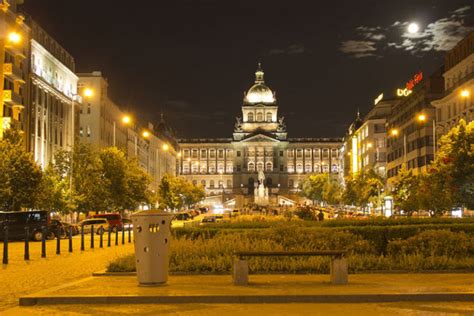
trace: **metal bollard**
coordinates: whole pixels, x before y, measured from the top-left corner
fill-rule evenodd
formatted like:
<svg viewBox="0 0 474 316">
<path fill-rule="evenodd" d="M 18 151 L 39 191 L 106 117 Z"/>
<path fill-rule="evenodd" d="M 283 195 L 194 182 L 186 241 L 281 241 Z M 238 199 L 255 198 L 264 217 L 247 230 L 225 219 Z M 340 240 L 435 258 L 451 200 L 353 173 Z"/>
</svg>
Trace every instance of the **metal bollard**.
<svg viewBox="0 0 474 316">
<path fill-rule="evenodd" d="M 84 251 L 85 250 L 84 241 L 84 225 L 81 225 L 81 251 Z"/>
<path fill-rule="evenodd" d="M 72 226 L 70 226 L 69 229 L 68 240 L 69 238 L 69 248 L 68 250 L 71 254 L 73 251 L 72 235 Z"/>
<path fill-rule="evenodd" d="M 91 237 L 90 248 L 93 249 L 94 247 L 94 225 L 91 225 Z"/>
<path fill-rule="evenodd" d="M 107 247 L 111 247 L 111 226 L 108 226 L 108 238 Z"/>
<path fill-rule="evenodd" d="M 131 225 L 129 225 L 128 228 L 128 243 L 131 243 Z"/>
<path fill-rule="evenodd" d="M 8 226 L 6 225 L 4 225 L 4 241 L 3 258 L 3 264 L 8 264 Z"/>
<path fill-rule="evenodd" d="M 56 250 L 56 254 L 59 255 L 60 255 L 60 239 L 61 239 L 60 235 L 61 231 L 61 227 L 59 225 L 57 228 L 57 237 Z"/>
<path fill-rule="evenodd" d="M 123 224 L 122 227 L 122 245 L 125 244 L 125 229 Z"/>
<path fill-rule="evenodd" d="M 29 226 L 25 227 L 25 237 L 24 254 L 24 260 L 26 261 L 30 260 L 29 251 Z"/>
<path fill-rule="evenodd" d="M 103 226 L 101 226 L 100 229 L 100 243 L 99 247 L 102 248 L 103 248 Z"/>
<path fill-rule="evenodd" d="M 118 226 L 115 226 L 115 245 L 118 245 Z"/>
<path fill-rule="evenodd" d="M 42 227 L 42 247 L 41 258 L 46 258 L 46 231 L 45 227 Z"/>
</svg>

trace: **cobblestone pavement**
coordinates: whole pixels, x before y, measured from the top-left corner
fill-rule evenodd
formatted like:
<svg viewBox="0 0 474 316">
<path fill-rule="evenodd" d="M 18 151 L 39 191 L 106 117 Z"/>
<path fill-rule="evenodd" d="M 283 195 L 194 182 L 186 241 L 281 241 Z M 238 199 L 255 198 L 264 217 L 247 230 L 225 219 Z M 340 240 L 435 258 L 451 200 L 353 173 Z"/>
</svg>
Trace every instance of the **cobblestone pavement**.
<svg viewBox="0 0 474 316">
<path fill-rule="evenodd" d="M 474 303 L 457 302 L 441 303 L 415 302 L 407 302 L 405 303 L 363 304 L 212 304 L 187 304 L 165 305 L 61 305 L 49 306 L 17 307 L 3 313 L 4 316 L 20 315 L 24 316 L 41 315 L 65 315 L 69 316 L 102 314 L 125 315 L 204 315 L 208 316 L 237 315 L 257 315 L 261 316 L 268 315 L 276 316 L 281 315 L 339 315 L 343 316 L 356 315 L 402 315 L 406 316 L 417 315 L 474 315 Z"/>
<path fill-rule="evenodd" d="M 133 252 L 133 243 L 128 243 L 128 237 L 126 234 L 125 245 L 121 245 L 121 235 L 119 235 L 119 245 L 115 246 L 114 235 L 112 235 L 112 244 L 109 249 L 105 240 L 103 249 L 99 249 L 99 236 L 94 239 L 95 248 L 90 250 L 90 236 L 85 237 L 85 251 L 80 252 L 80 239 L 78 235 L 73 238 L 73 253 L 68 253 L 68 240 L 61 240 L 61 254 L 56 256 L 56 241 L 47 241 L 46 246 L 47 254 L 47 258 L 41 258 L 41 242 L 30 242 L 30 262 L 24 261 L 24 242 L 13 242 L 9 243 L 9 265 L 3 265 L 0 274 L 0 312 L 4 310 L 18 305 L 18 298 L 23 295 L 35 293 L 41 290 L 67 283 L 82 278 L 90 276 L 93 272 L 105 269 L 107 263 L 116 257 Z M 2 253 L 3 243 L 0 243 L 0 254 Z"/>
</svg>

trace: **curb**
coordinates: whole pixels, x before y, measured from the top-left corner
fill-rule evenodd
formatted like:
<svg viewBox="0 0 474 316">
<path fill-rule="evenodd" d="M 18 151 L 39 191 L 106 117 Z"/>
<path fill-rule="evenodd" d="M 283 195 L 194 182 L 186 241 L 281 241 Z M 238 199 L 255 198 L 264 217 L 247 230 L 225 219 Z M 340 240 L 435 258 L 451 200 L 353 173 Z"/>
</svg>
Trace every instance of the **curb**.
<svg viewBox="0 0 474 316">
<path fill-rule="evenodd" d="M 414 294 L 365 294 L 343 295 L 250 295 L 216 296 L 205 296 L 201 295 L 191 296 L 59 296 L 55 297 L 39 296 L 32 296 L 20 297 L 19 304 L 21 306 L 70 304 L 180 304 L 255 304 L 280 303 L 378 303 L 401 302 L 449 302 L 453 301 L 474 302 L 474 293 L 416 293 Z"/>
</svg>

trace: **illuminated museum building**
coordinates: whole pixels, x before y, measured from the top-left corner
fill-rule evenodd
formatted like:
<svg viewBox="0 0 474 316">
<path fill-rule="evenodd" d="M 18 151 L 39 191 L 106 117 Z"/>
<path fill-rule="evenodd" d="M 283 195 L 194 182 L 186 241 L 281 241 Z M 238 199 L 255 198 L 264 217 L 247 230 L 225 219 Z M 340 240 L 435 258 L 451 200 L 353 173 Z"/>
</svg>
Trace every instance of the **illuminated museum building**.
<svg viewBox="0 0 474 316">
<path fill-rule="evenodd" d="M 275 93 L 264 83 L 264 73 L 260 66 L 257 68 L 255 84 L 245 93 L 242 108 L 242 117 L 237 117 L 232 138 L 200 139 L 180 139 L 180 145 L 181 157 L 179 163 L 179 173 L 196 184 L 204 185 L 208 194 L 228 194 L 248 196 L 252 195 L 257 184 L 257 173 L 262 170 L 265 175 L 265 185 L 269 190 L 269 195 L 273 203 L 277 203 L 276 196 L 290 195 L 298 191 L 298 185 L 306 173 L 339 173 L 340 169 L 338 154 L 343 140 L 336 138 L 288 138 L 283 116 L 278 118 L 278 108 Z"/>
</svg>

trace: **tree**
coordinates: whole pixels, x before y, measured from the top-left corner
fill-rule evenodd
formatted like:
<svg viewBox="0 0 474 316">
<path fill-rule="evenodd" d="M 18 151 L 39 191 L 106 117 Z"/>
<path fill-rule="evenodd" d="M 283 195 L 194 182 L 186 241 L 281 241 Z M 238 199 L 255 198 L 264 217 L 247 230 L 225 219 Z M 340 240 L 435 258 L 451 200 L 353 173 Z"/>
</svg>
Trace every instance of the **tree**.
<svg viewBox="0 0 474 316">
<path fill-rule="evenodd" d="M 415 176 L 412 170 L 408 170 L 405 164 L 403 164 L 401 169 L 400 169 L 394 182 L 392 192 L 394 200 L 395 207 L 406 212 L 409 216 L 419 209 L 420 205 L 418 196 L 420 185 L 420 181 L 419 177 Z"/>
<path fill-rule="evenodd" d="M 329 178 L 324 185 L 323 190 L 322 198 L 327 204 L 332 205 L 337 205 L 341 203 L 342 199 L 343 192 L 343 188 L 336 176 L 332 176 L 328 175 Z"/>
<path fill-rule="evenodd" d="M 311 174 L 304 179 L 302 183 L 302 188 L 301 195 L 313 201 L 323 201 L 323 197 L 324 187 L 328 181 L 328 176 L 324 174 Z"/>
<path fill-rule="evenodd" d="M 39 209 L 48 211 L 57 212 L 64 214 L 67 214 L 72 211 L 74 207 L 70 196 L 69 183 L 68 179 L 58 173 L 51 163 L 43 173 L 37 205 Z"/>
<path fill-rule="evenodd" d="M 368 171 L 362 171 L 350 177 L 346 178 L 346 186 L 342 198 L 345 203 L 360 207 L 364 207 L 371 203 L 380 206 L 383 195 L 382 194 L 382 190 L 384 187 L 384 179 L 377 173 L 373 169 Z"/>
<path fill-rule="evenodd" d="M 127 161 L 126 170 L 126 199 L 121 207 L 123 209 L 133 210 L 137 209 L 140 204 L 147 204 L 151 203 L 152 194 L 149 187 L 151 180 L 147 173 L 141 168 L 140 168 L 136 159 L 132 159 Z"/>
<path fill-rule="evenodd" d="M 467 124 L 462 118 L 457 126 L 453 127 L 446 135 L 441 138 L 439 143 L 440 147 L 437 153 L 435 161 L 432 163 L 430 172 L 439 174 L 444 183 L 444 190 L 451 195 L 450 199 L 453 204 L 470 208 L 474 208 L 474 121 Z"/>
<path fill-rule="evenodd" d="M 451 208 L 453 204 L 452 199 L 452 195 L 449 191 L 445 189 L 445 183 L 442 173 L 431 172 L 419 176 L 419 181 L 418 192 L 417 196 L 420 209 L 429 210 L 431 217 L 437 216 L 441 216 L 443 213 Z"/>
<path fill-rule="evenodd" d="M 158 192 L 158 200 L 162 209 L 179 209 L 185 206 L 185 205 L 190 206 L 195 204 L 202 200 L 205 196 L 204 188 L 200 185 L 195 185 L 184 178 L 176 177 L 166 174 L 161 181 Z"/>
<path fill-rule="evenodd" d="M 42 176 L 40 167 L 35 163 L 31 154 L 26 151 L 22 139 L 22 137 L 17 130 L 9 129 L 4 132 L 3 138 L 0 142 L 0 210 L 7 211 L 19 211 L 23 208 L 30 208 L 35 207 L 41 182 Z"/>
</svg>

